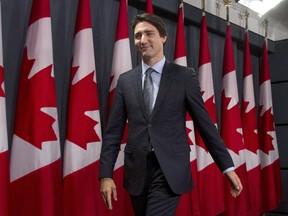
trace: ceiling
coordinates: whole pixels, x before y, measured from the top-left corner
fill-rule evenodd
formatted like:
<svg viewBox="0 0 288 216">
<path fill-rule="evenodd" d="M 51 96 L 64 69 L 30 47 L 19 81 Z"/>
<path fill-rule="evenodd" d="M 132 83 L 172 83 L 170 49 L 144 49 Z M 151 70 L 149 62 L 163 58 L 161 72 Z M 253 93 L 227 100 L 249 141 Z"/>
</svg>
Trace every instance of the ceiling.
<svg viewBox="0 0 288 216">
<path fill-rule="evenodd" d="M 285 1 L 280 2 L 277 6 L 269 11 L 261 17 L 255 12 L 248 9 L 249 14 L 249 30 L 264 36 L 265 34 L 264 20 L 267 19 L 268 21 L 268 39 L 275 41 L 286 39 L 288 39 L 288 0 L 283 0 Z M 232 0 L 230 10 L 230 22 L 245 28 L 245 20 L 243 17 L 244 12 L 247 8 L 240 4 L 236 4 L 235 0 Z M 219 17 L 226 19 L 226 9 L 224 5 L 224 0 L 206 0 L 206 11 Z M 201 0 L 185 0 L 183 1 L 201 9 L 202 7 Z"/>
<path fill-rule="evenodd" d="M 288 38 L 288 0 L 285 0 L 278 4 L 275 8 L 274 8 L 267 12 L 268 13 L 263 15 L 263 16 L 275 24 L 275 32 L 276 30 L 275 40 L 279 40 L 286 39 Z M 278 28 L 278 32 L 277 30 Z"/>
</svg>

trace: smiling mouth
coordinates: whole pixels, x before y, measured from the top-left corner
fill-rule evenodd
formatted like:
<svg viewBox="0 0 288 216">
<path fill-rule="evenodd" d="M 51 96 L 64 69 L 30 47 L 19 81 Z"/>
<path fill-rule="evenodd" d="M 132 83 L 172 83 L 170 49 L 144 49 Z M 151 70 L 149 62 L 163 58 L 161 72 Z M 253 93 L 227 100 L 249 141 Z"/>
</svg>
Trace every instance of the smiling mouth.
<svg viewBox="0 0 288 216">
<path fill-rule="evenodd" d="M 141 51 L 145 51 L 150 47 L 147 46 L 145 47 L 140 47 Z"/>
</svg>

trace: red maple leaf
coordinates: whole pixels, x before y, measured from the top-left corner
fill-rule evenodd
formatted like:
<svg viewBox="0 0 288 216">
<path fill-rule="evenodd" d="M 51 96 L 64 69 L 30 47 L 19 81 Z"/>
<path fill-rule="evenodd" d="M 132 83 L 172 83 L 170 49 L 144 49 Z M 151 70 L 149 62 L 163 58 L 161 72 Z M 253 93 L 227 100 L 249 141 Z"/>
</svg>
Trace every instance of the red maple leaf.
<svg viewBox="0 0 288 216">
<path fill-rule="evenodd" d="M 97 84 L 93 81 L 94 71 L 88 75 L 73 85 L 70 85 L 69 107 L 68 116 L 68 120 L 67 139 L 84 149 L 87 149 L 87 144 L 90 142 L 97 142 L 101 140 L 94 129 L 95 125 L 100 123 L 96 121 L 90 117 L 84 114 L 85 112 L 99 110 L 97 90 Z M 73 67 L 72 71 L 71 79 L 72 81 L 79 67 Z"/>
<path fill-rule="evenodd" d="M 216 117 L 215 104 L 213 100 L 214 99 L 213 96 L 211 97 L 205 101 L 205 107 L 210 117 L 215 124 L 216 122 Z M 204 143 L 202 138 L 196 128 L 195 131 L 195 135 L 197 147 L 198 146 L 202 148 L 208 153 L 208 151 Z M 204 93 L 205 92 L 202 92 L 202 96 Z"/>
<path fill-rule="evenodd" d="M 214 97 L 213 96 L 211 97 L 210 98 L 206 100 L 204 104 L 206 109 L 209 114 L 210 117 L 215 124 L 217 121 L 216 113 L 216 109 L 214 101 Z"/>
<path fill-rule="evenodd" d="M 212 96 L 204 102 L 205 107 L 211 119 L 215 124 L 216 122 L 216 110 L 214 101 L 214 97 Z M 195 135 L 197 146 L 199 146 L 205 150 L 208 154 L 208 151 L 204 143 L 202 138 L 196 128 L 195 131 Z M 203 97 L 204 92 L 205 91 L 201 91 Z"/>
<path fill-rule="evenodd" d="M 238 128 L 238 130 L 242 128 L 241 123 L 240 114 L 240 110 L 238 104 L 238 103 L 229 110 L 227 109 L 228 105 L 230 102 L 231 98 L 227 98 L 223 95 L 222 94 L 222 99 L 223 107 L 225 107 L 224 111 L 222 110 L 221 132 L 221 135 L 227 147 L 228 148 L 237 154 L 239 154 L 239 151 L 244 149 L 243 140 L 243 136 L 237 130 Z"/>
<path fill-rule="evenodd" d="M 198 146 L 202 148 L 208 153 L 208 151 L 204 143 L 202 138 L 199 133 L 198 130 L 195 130 L 195 137 L 197 145 Z"/>
<path fill-rule="evenodd" d="M 194 145 L 193 140 L 192 141 L 189 135 L 190 132 L 192 132 L 192 130 L 186 126 L 186 134 L 188 141 L 188 142 L 190 145 Z M 188 113 L 186 113 L 186 123 L 188 121 L 192 121 L 192 119 Z"/>
<path fill-rule="evenodd" d="M 195 138 L 197 146 L 198 146 L 202 148 L 208 153 L 208 151 L 206 147 L 200 134 L 196 128 L 195 129 Z M 210 106 L 210 100 L 211 98 L 213 103 L 213 97 L 212 97 L 206 101 L 207 102 L 207 106 L 206 107 L 206 103 L 205 103 L 205 107 L 207 110 L 208 111 L 207 107 L 208 106 L 209 108 Z M 203 91 L 202 91 L 201 90 L 202 97 L 205 92 Z M 187 129 L 186 130 L 187 132 Z"/>
<path fill-rule="evenodd" d="M 256 119 L 256 111 L 254 107 L 253 109 L 248 112 L 249 113 L 244 112 L 242 119 L 243 123 L 243 133 L 245 145 L 245 148 L 254 153 L 257 154 L 257 150 L 259 149 L 258 136 L 258 134 L 254 132 L 257 128 Z M 249 102 L 244 101 L 242 105 L 244 110 L 246 110 L 246 109 L 249 104 Z"/>
<path fill-rule="evenodd" d="M 128 123 L 126 123 L 123 134 L 121 142 L 121 144 L 123 144 L 127 143 L 128 137 Z"/>
<path fill-rule="evenodd" d="M 112 82 L 115 76 L 116 75 L 111 75 L 110 80 L 110 86 Z"/>
<path fill-rule="evenodd" d="M 259 129 L 258 127 L 259 138 L 260 148 L 264 153 L 269 154 L 269 151 L 274 150 L 275 150 L 273 144 L 272 145 L 273 137 L 266 132 L 268 132 L 275 131 L 274 122 L 274 117 L 271 111 L 272 111 L 270 107 L 264 114 L 264 115 L 259 117 L 258 121 Z M 264 107 L 260 106 L 259 112 L 263 109 L 263 108 Z"/>
<path fill-rule="evenodd" d="M 5 93 L 3 87 L 2 89 L 2 85 L 4 82 L 4 70 L 2 66 L 0 66 L 0 97 L 5 97 Z"/>
<path fill-rule="evenodd" d="M 27 48 L 25 47 L 24 51 L 22 67 L 19 83 L 17 103 L 16 107 L 15 122 L 14 133 L 21 138 L 38 148 L 41 149 L 42 142 L 49 141 L 57 140 L 57 137 L 51 125 L 55 122 L 55 119 L 49 115 L 40 110 L 43 108 L 56 108 L 56 95 L 55 88 L 54 79 L 51 75 L 52 65 L 50 65 L 44 68 L 28 80 L 28 76 L 35 61 L 35 59 L 29 60 L 27 56 Z"/>
</svg>

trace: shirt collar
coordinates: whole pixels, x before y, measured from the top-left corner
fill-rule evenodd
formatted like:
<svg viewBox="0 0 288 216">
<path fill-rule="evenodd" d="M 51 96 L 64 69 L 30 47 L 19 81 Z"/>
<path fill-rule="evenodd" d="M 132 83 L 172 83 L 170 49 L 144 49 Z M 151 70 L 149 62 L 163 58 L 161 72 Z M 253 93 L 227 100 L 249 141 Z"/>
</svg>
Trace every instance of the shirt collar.
<svg viewBox="0 0 288 216">
<path fill-rule="evenodd" d="M 165 56 L 162 59 L 154 65 L 153 66 L 149 66 L 142 61 L 142 75 L 144 75 L 146 70 L 150 67 L 154 69 L 157 72 L 161 74 L 162 74 L 162 73 L 166 59 Z"/>
</svg>

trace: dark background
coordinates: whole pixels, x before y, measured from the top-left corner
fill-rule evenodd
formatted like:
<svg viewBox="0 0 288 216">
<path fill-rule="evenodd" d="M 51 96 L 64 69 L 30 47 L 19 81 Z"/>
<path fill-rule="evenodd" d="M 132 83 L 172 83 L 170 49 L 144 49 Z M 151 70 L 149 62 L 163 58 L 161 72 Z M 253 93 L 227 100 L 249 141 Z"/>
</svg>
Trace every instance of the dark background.
<svg viewBox="0 0 288 216">
<path fill-rule="evenodd" d="M 21 67 L 23 50 L 25 42 L 32 0 L 2 0 L 2 21 L 4 66 L 9 144 L 11 146 L 19 74 Z M 53 43 L 54 63 L 58 112 L 60 129 L 61 147 L 64 145 L 66 126 L 66 115 L 73 41 L 78 2 L 78 0 L 51 0 L 52 37 Z M 288 215 L 288 209 L 288 160 L 285 160 L 288 156 L 288 68 L 288 40 L 274 42 L 269 40 L 269 54 L 274 110 L 277 136 L 280 155 L 282 182 L 284 198 L 279 208 L 267 215 Z M 119 0 L 91 0 L 91 13 L 92 19 L 97 79 L 99 94 L 102 127 L 105 128 L 107 104 L 107 98 L 109 91 L 111 67 L 118 11 Z M 208 13 L 207 19 L 213 74 L 218 119 L 220 119 L 223 53 L 226 28 L 226 21 Z M 201 10 L 184 3 L 186 46 L 188 66 L 193 67 L 197 70 L 198 62 Z M 153 0 L 154 8 L 154 13 L 162 17 L 167 26 L 168 34 L 168 40 L 165 46 L 165 55 L 168 60 L 173 61 L 178 11 L 178 0 Z M 231 23 L 231 31 L 233 39 L 234 56 L 237 74 L 239 97 L 242 101 L 243 47 L 244 29 Z M 254 79 L 256 104 L 258 103 L 259 89 L 259 72 L 261 60 L 262 47 L 264 38 L 250 31 L 249 36 Z M 133 67 L 140 63 L 140 59 L 136 52 L 133 41 L 131 23 L 134 16 L 139 13 L 144 12 L 146 5 L 146 0 L 128 0 L 128 6 L 131 50 Z"/>
</svg>

